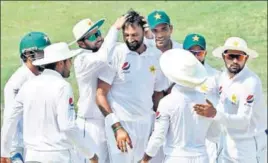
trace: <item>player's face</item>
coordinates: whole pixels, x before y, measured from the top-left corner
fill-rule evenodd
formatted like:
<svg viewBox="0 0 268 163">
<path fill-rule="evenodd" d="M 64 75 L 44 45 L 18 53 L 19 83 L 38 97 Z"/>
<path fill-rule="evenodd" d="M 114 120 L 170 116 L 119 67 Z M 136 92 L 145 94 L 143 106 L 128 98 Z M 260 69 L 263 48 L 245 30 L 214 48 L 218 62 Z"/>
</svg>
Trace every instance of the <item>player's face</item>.
<svg viewBox="0 0 268 163">
<path fill-rule="evenodd" d="M 154 32 L 155 38 L 155 42 L 157 46 L 157 47 L 161 48 L 163 47 L 167 47 L 169 44 L 171 35 L 173 30 L 173 26 L 172 25 L 164 24 L 160 24 L 158 25 L 153 29 L 152 30 L 153 34 Z"/>
<path fill-rule="evenodd" d="M 207 55 L 207 51 L 202 49 L 200 46 L 196 45 L 194 46 L 193 46 L 188 50 L 203 64 L 204 64 L 206 53 Z"/>
<path fill-rule="evenodd" d="M 61 73 L 62 77 L 64 78 L 68 78 L 70 75 L 70 71 L 72 64 L 72 58 L 70 58 L 64 61 L 61 61 L 60 63 L 61 67 L 60 65 Z"/>
<path fill-rule="evenodd" d="M 139 49 L 142 44 L 143 44 L 144 32 L 142 28 L 142 27 L 139 26 L 135 24 L 131 25 L 126 26 L 124 30 L 123 31 L 123 38 L 126 44 L 131 51 L 135 51 Z"/>
<path fill-rule="evenodd" d="M 225 65 L 229 72 L 233 74 L 236 74 L 240 72 L 244 67 L 248 58 L 248 54 L 247 56 L 244 52 L 236 50 L 227 50 L 226 52 L 222 54 L 223 60 L 224 58 Z"/>
<path fill-rule="evenodd" d="M 84 39 L 83 43 L 81 47 L 88 50 L 92 50 L 93 52 L 97 52 L 100 48 L 101 47 L 104 40 L 102 36 L 100 31 L 98 30 L 97 32 L 85 38 Z"/>
</svg>

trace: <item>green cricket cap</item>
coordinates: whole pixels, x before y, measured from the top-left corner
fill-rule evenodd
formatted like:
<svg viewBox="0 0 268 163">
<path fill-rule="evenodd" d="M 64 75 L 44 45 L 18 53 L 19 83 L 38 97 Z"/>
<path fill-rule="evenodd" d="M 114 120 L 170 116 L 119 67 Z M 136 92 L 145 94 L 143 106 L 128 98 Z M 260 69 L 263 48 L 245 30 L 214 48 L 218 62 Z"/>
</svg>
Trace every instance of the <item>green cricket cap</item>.
<svg viewBox="0 0 268 163">
<path fill-rule="evenodd" d="M 197 45 L 204 49 L 205 51 L 206 47 L 206 43 L 205 39 L 202 35 L 198 34 L 190 34 L 186 36 L 183 43 L 183 49 L 188 50 L 193 46 Z"/>
<path fill-rule="evenodd" d="M 156 10 L 152 12 L 148 15 L 147 19 L 148 23 L 148 24 L 151 29 L 154 29 L 157 25 L 162 24 L 170 24 L 170 19 L 169 17 L 164 11 L 160 10 Z"/>
</svg>

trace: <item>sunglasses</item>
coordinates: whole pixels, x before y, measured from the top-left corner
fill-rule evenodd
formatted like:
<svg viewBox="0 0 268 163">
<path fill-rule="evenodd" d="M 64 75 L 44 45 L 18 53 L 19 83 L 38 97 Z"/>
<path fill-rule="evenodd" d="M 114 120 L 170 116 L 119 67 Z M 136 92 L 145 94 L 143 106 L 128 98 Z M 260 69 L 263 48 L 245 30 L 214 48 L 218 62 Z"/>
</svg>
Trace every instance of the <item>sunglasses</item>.
<svg viewBox="0 0 268 163">
<path fill-rule="evenodd" d="M 190 50 L 190 52 L 194 55 L 198 57 L 204 57 L 206 53 L 206 51 L 204 50 Z"/>
<path fill-rule="evenodd" d="M 87 40 L 89 40 L 91 42 L 96 41 L 99 36 L 100 38 L 101 34 L 100 30 L 99 29 L 96 33 L 88 37 Z"/>
<path fill-rule="evenodd" d="M 238 54 L 228 53 L 224 53 L 224 57 L 228 60 L 232 60 L 237 59 L 237 61 L 244 61 L 246 59 L 247 55 Z"/>
</svg>

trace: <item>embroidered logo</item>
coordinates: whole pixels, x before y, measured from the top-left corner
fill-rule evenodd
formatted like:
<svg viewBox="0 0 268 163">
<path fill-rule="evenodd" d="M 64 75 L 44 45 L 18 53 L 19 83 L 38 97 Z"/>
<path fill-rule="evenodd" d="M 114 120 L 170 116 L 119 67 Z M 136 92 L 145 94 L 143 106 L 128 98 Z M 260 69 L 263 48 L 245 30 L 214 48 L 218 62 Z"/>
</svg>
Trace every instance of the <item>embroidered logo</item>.
<svg viewBox="0 0 268 163">
<path fill-rule="evenodd" d="M 237 101 L 237 97 L 234 93 L 231 97 L 231 100 L 234 105 Z"/>
<path fill-rule="evenodd" d="M 69 99 L 69 104 L 72 108 L 74 106 L 73 99 L 71 96 Z"/>
<path fill-rule="evenodd" d="M 249 103 L 253 103 L 254 99 L 254 96 L 253 95 L 249 95 L 246 100 L 248 104 Z"/>
<path fill-rule="evenodd" d="M 122 70 L 128 70 L 130 68 L 130 64 L 127 62 L 125 62 L 122 67 Z"/>
<path fill-rule="evenodd" d="M 153 65 L 149 67 L 150 72 L 154 74 L 156 70 L 155 66 Z"/>
</svg>

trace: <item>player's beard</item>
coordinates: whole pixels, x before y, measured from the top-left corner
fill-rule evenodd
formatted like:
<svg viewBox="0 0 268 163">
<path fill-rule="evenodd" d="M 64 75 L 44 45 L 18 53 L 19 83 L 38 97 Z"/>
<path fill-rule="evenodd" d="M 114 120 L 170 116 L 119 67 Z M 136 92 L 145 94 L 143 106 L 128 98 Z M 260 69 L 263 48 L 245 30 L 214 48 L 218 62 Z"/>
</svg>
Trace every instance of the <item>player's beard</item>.
<svg viewBox="0 0 268 163">
<path fill-rule="evenodd" d="M 240 64 L 234 63 L 230 65 L 229 65 L 227 69 L 228 69 L 229 73 L 236 74 L 237 74 L 244 68 L 244 64 L 243 66 L 238 65 Z"/>
<path fill-rule="evenodd" d="M 143 38 L 139 41 L 135 41 L 131 42 L 131 43 L 126 40 L 126 44 L 131 51 L 135 51 L 140 48 L 140 47 L 143 43 Z"/>
</svg>

